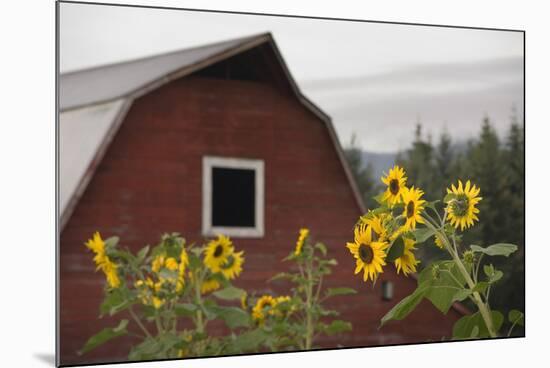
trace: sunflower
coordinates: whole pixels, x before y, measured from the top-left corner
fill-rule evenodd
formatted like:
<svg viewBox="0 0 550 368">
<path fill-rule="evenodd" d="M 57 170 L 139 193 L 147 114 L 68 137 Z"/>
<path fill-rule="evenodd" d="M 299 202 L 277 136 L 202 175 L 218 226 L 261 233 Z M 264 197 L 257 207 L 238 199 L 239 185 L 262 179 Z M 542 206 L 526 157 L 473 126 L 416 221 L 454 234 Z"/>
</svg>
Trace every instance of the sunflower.
<svg viewBox="0 0 550 368">
<path fill-rule="evenodd" d="M 117 272 L 118 265 L 111 261 L 109 257 L 106 255 L 105 248 L 105 244 L 100 235 L 99 232 L 95 232 L 92 239 L 89 239 L 85 244 L 87 248 L 93 251 L 95 255 L 93 259 L 97 266 L 96 271 L 101 269 L 105 275 L 109 287 L 113 288 L 117 288 L 120 286 L 121 282 Z"/>
<path fill-rule="evenodd" d="M 156 296 L 153 296 L 152 299 L 152 303 L 155 309 L 158 309 L 162 307 L 163 304 L 164 306 L 165 300 L 160 298 Z"/>
<path fill-rule="evenodd" d="M 178 269 L 178 263 L 175 258 L 171 257 L 170 257 L 166 259 L 164 264 L 167 269 L 171 271 L 174 271 Z"/>
<path fill-rule="evenodd" d="M 117 288 L 120 286 L 121 282 L 118 276 L 117 270 L 118 266 L 114 263 L 110 261 L 108 257 L 106 257 L 106 262 L 102 265 L 102 269 L 106 277 L 108 285 L 112 288 Z"/>
<path fill-rule="evenodd" d="M 225 277 L 227 279 L 231 280 L 238 276 L 242 271 L 242 265 L 244 262 L 243 251 L 239 252 L 235 252 L 229 255 L 227 263 L 221 267 L 221 272 Z"/>
<path fill-rule="evenodd" d="M 288 296 L 280 296 L 275 299 L 277 305 L 278 304 L 285 302 L 289 302 L 291 298 L 287 295 Z"/>
<path fill-rule="evenodd" d="M 382 201 L 388 202 L 391 206 L 402 201 L 402 195 L 405 188 L 407 178 L 403 169 L 399 166 L 395 165 L 389 172 L 385 177 L 381 177 L 381 181 L 388 187 L 382 196 Z"/>
<path fill-rule="evenodd" d="M 245 310 L 249 309 L 248 308 L 248 296 L 246 292 L 243 292 L 240 299 L 242 309 Z"/>
<path fill-rule="evenodd" d="M 151 268 L 153 272 L 158 273 L 165 263 L 165 256 L 162 254 L 158 254 L 153 260 L 151 264 Z"/>
<path fill-rule="evenodd" d="M 305 228 L 301 228 L 299 232 L 299 237 L 296 243 L 296 245 L 294 255 L 297 256 L 301 254 L 302 248 L 305 243 L 306 238 L 309 236 L 309 229 Z"/>
<path fill-rule="evenodd" d="M 137 280 L 134 285 L 138 291 L 138 297 L 144 305 L 152 305 L 157 309 L 161 307 L 166 301 L 157 295 L 161 290 L 165 282 L 163 279 L 156 282 L 148 276 L 145 280 Z"/>
<path fill-rule="evenodd" d="M 413 250 L 415 250 L 414 244 L 415 244 L 414 240 L 408 238 L 402 237 L 404 245 L 404 249 L 403 254 L 394 261 L 398 275 L 401 270 L 405 276 L 411 273 L 416 273 L 416 266 L 420 263 L 415 257 Z"/>
<path fill-rule="evenodd" d="M 459 179 L 457 188 L 454 184 L 451 185 L 451 189 L 447 188 L 447 194 L 454 194 L 454 198 L 453 198 L 447 202 L 447 217 L 449 220 L 451 225 L 458 229 L 460 225 L 461 231 L 474 225 L 474 220 L 480 221 L 479 220 L 476 214 L 479 213 L 479 209 L 475 207 L 483 197 L 479 197 L 480 189 L 471 184 L 469 179 L 464 187 L 461 181 Z"/>
<path fill-rule="evenodd" d="M 201 292 L 202 294 L 206 294 L 212 291 L 219 289 L 221 285 L 220 284 L 216 279 L 210 278 L 211 279 L 204 280 L 201 285 Z"/>
<path fill-rule="evenodd" d="M 105 244 L 100 235 L 99 232 L 95 232 L 92 239 L 89 239 L 85 244 L 87 248 L 93 251 L 95 255 L 93 259 L 98 267 L 104 262 L 106 256 L 105 253 Z"/>
<path fill-rule="evenodd" d="M 380 215 L 374 215 L 366 217 L 362 217 L 361 220 L 362 223 L 370 226 L 373 233 L 372 236 L 372 240 L 377 241 L 384 241 L 388 239 L 388 234 L 384 224 L 385 219 L 387 215 L 385 213 Z"/>
<path fill-rule="evenodd" d="M 416 228 L 416 223 L 423 223 L 423 219 L 420 215 L 424 208 L 424 204 L 426 201 L 421 199 L 422 195 L 424 194 L 423 191 L 414 187 L 409 188 L 405 188 L 403 192 L 403 198 L 404 208 L 403 215 L 407 221 L 403 224 L 404 230 L 410 230 Z"/>
<path fill-rule="evenodd" d="M 275 302 L 273 308 L 268 311 L 268 314 L 273 315 L 279 317 L 283 317 L 284 315 L 288 315 L 292 313 L 292 308 L 287 308 L 290 306 L 286 305 L 287 306 L 282 308 L 279 306 L 280 304 L 289 303 L 291 299 L 290 296 L 286 295 L 287 296 L 279 296 L 275 298 Z"/>
<path fill-rule="evenodd" d="M 267 312 L 269 313 L 275 306 L 278 302 L 270 295 L 264 295 L 258 299 L 255 305 L 252 310 L 253 319 L 263 324 L 265 317 L 266 308 L 269 308 Z"/>
<path fill-rule="evenodd" d="M 440 235 L 436 234 L 435 237 L 435 245 L 441 249 L 445 248 L 444 247 L 444 245 L 442 237 Z"/>
<path fill-rule="evenodd" d="M 384 241 L 372 241 L 372 228 L 364 223 L 355 228 L 354 233 L 354 242 L 352 243 L 348 242 L 346 246 L 350 251 L 356 260 L 356 265 L 355 274 L 358 274 L 363 268 L 364 272 L 363 279 L 366 282 L 369 278 L 374 281 L 375 281 L 379 273 L 383 273 L 382 266 L 386 265 L 385 260 L 386 254 L 384 251 L 389 245 Z"/>
<path fill-rule="evenodd" d="M 228 256 L 234 253 L 234 249 L 231 240 L 227 237 L 223 235 L 218 235 L 218 238 L 210 241 L 207 245 L 205 252 L 204 263 L 213 273 L 221 272 L 221 268 L 228 260 Z"/>
<path fill-rule="evenodd" d="M 171 284 L 176 284 L 176 291 L 180 291 L 184 285 L 180 285 L 183 281 L 180 277 L 179 271 L 177 279 L 175 274 L 173 278 L 171 275 L 168 279 L 159 275 L 162 269 L 166 269 L 173 272 L 179 269 L 180 265 L 179 265 L 177 260 L 173 257 L 166 257 L 165 253 L 156 255 L 151 264 L 151 269 L 154 273 L 158 274 L 159 281 L 161 286 L 166 281 Z M 160 289 L 160 287 L 157 288 Z"/>
<path fill-rule="evenodd" d="M 189 343 L 190 345 L 193 339 L 193 335 L 189 334 L 188 334 L 183 337 L 183 338 L 185 346 L 184 348 L 178 350 L 178 357 L 181 358 L 187 357 L 189 354 Z"/>
<path fill-rule="evenodd" d="M 182 248 L 180 255 L 180 261 L 177 268 L 178 270 L 178 278 L 176 286 L 176 292 L 180 292 L 183 288 L 185 283 L 185 271 L 189 261 L 188 255 L 185 249 L 186 248 Z"/>
</svg>

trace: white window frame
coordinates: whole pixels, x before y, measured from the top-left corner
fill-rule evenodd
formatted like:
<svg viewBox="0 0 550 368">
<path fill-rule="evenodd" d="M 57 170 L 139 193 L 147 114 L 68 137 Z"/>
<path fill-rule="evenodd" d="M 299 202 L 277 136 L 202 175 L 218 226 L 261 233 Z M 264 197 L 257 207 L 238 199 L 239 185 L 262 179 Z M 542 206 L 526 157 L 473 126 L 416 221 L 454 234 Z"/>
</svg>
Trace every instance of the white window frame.
<svg viewBox="0 0 550 368">
<path fill-rule="evenodd" d="M 223 234 L 232 237 L 245 238 L 264 237 L 264 160 L 223 157 L 211 156 L 204 156 L 202 164 L 203 175 L 202 176 L 202 232 L 203 236 L 215 236 L 219 234 Z M 247 169 L 255 171 L 255 227 L 232 227 L 212 226 L 212 167 L 236 169 Z"/>
</svg>

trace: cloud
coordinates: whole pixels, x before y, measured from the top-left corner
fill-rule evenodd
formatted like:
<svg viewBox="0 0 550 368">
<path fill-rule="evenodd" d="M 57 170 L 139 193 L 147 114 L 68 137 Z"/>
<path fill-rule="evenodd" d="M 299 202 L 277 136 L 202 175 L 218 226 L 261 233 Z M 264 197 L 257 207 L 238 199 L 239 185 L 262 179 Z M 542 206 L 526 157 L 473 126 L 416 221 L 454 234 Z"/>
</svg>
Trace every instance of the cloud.
<svg viewBox="0 0 550 368">
<path fill-rule="evenodd" d="M 456 140 L 464 140 L 475 136 L 478 132 L 480 122 L 485 114 L 490 115 L 498 132 L 504 135 L 509 125 L 512 108 L 516 108 L 519 114 L 523 114 L 523 58 L 506 58 L 474 62 L 429 64 L 412 66 L 389 73 L 352 78 L 327 79 L 301 83 L 304 92 L 323 108 L 333 119 L 337 131 L 341 140 L 346 143 L 353 132 L 357 134 L 360 141 L 367 150 L 382 152 L 394 152 L 407 147 L 412 140 L 415 123 L 420 120 L 428 132 L 437 137 L 445 128 Z"/>
</svg>

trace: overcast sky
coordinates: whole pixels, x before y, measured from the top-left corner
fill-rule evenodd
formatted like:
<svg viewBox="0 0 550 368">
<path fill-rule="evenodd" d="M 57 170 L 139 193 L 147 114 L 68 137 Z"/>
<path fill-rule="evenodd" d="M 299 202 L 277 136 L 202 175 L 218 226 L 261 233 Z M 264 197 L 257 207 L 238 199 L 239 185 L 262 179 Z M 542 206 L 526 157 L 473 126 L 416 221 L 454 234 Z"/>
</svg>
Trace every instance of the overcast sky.
<svg viewBox="0 0 550 368">
<path fill-rule="evenodd" d="M 523 115 L 523 34 L 518 32 L 475 30 L 449 28 L 243 15 L 61 3 L 60 24 L 60 72 L 75 70 L 265 32 L 271 32 L 302 92 L 332 117 L 340 139 L 345 146 L 349 142 L 352 132 L 356 132 L 363 149 L 374 152 L 394 152 L 408 148 L 412 139 L 416 121 L 420 120 L 429 134 L 436 139 L 445 128 L 457 141 L 477 136 L 480 122 L 485 114 L 489 115 L 499 133 L 504 134 L 508 128 L 512 107 Z"/>
</svg>

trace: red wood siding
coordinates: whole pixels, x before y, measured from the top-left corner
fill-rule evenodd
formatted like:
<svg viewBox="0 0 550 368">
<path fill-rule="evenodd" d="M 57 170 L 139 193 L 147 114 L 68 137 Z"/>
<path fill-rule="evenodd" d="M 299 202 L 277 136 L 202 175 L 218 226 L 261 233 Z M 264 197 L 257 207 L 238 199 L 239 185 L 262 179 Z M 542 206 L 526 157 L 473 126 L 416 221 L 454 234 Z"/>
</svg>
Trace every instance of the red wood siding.
<svg viewBox="0 0 550 368">
<path fill-rule="evenodd" d="M 360 212 L 325 125 L 294 98 L 266 84 L 244 81 L 209 79 L 194 76 L 173 82 L 136 100 L 61 235 L 61 360 L 63 364 L 125 360 L 131 338 L 120 339 L 83 356 L 75 354 L 88 337 L 114 321 L 97 319 L 104 277 L 95 271 L 91 256 L 82 243 L 98 229 L 104 237 L 118 235 L 123 244 L 135 250 L 147 244 L 156 244 L 162 232 L 179 231 L 190 241 L 201 242 L 201 184 L 202 156 L 207 155 L 261 159 L 265 161 L 265 237 L 261 239 L 234 239 L 236 248 L 245 250 L 246 260 L 242 276 L 235 282 L 237 286 L 262 292 L 285 292 L 285 284 L 265 282 L 288 265 L 279 261 L 294 247 L 299 227 L 308 226 L 317 239 L 328 245 L 330 254 L 340 263 L 327 281 L 326 286 L 347 286 L 357 288 L 359 295 L 338 298 L 333 305 L 342 312 L 342 318 L 353 322 L 353 332 L 320 341 L 322 347 L 379 345 L 442 339 L 449 336 L 458 314 L 452 309 L 445 318 L 427 302 L 402 323 L 391 323 L 378 331 L 380 317 L 394 304 L 414 289 L 415 280 L 397 276 L 391 268 L 380 278 L 394 281 L 396 295 L 392 301 L 382 301 L 379 281 L 374 288 L 353 274 L 355 262 L 344 245 L 352 236 L 352 227 Z"/>
</svg>

